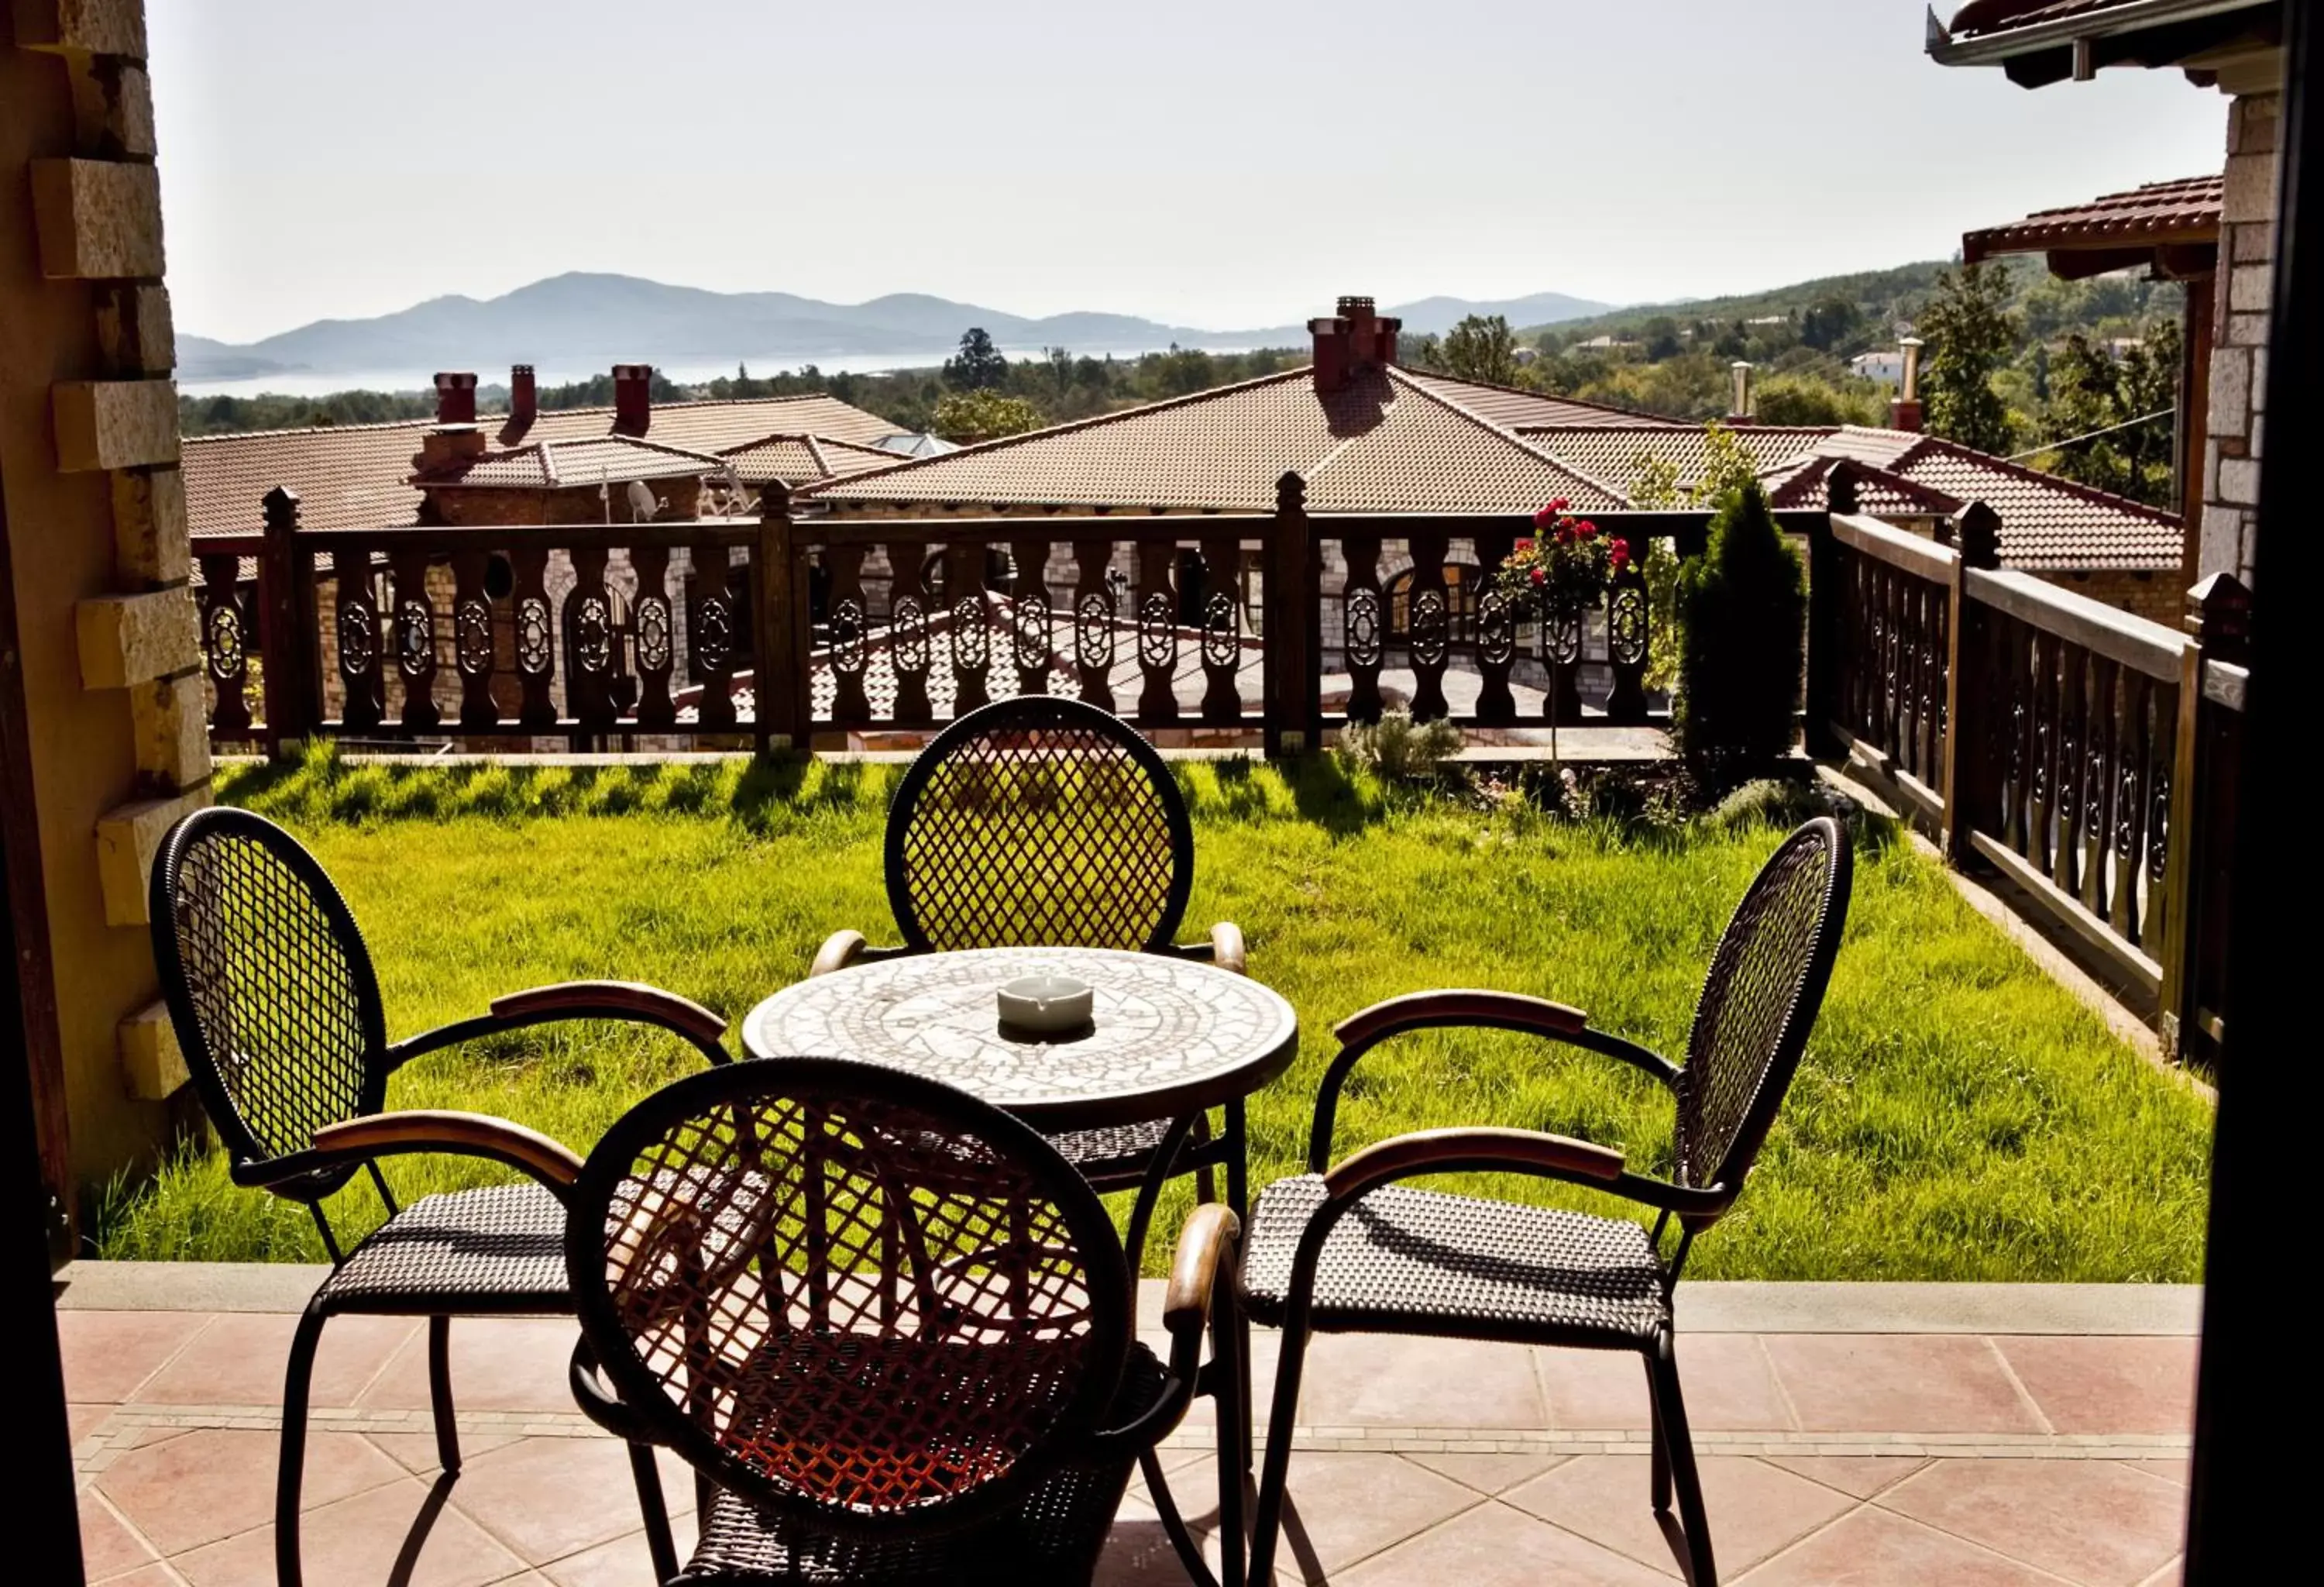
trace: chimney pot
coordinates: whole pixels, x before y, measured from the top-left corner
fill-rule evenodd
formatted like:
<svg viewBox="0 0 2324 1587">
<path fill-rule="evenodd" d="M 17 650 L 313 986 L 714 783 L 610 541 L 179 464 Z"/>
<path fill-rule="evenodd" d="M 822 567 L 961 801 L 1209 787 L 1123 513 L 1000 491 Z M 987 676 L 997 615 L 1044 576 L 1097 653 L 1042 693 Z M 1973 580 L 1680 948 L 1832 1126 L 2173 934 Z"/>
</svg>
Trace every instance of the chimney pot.
<svg viewBox="0 0 2324 1587">
<path fill-rule="evenodd" d="M 538 392 L 535 366 L 529 364 L 514 364 L 511 372 L 511 417 L 513 427 L 521 429 L 530 426 L 538 415 Z"/>
<path fill-rule="evenodd" d="M 471 372 L 438 372 L 433 377 L 437 396 L 437 420 L 439 424 L 473 424 L 476 419 L 476 395 L 477 375 Z"/>
<path fill-rule="evenodd" d="M 1753 416 L 1752 374 L 1755 367 L 1750 362 L 1738 359 L 1731 364 L 1730 370 L 1732 382 L 1730 423 L 1742 423 L 1750 421 Z"/>
<path fill-rule="evenodd" d="M 1920 433 L 1924 426 L 1924 406 L 1918 395 L 1918 386 L 1921 352 L 1925 345 L 1922 338 L 1909 336 L 1902 338 L 1899 345 L 1903 355 L 1900 395 L 1891 403 L 1892 428 L 1900 431 Z"/>
<path fill-rule="evenodd" d="M 650 423 L 650 392 L 651 365 L 641 364 L 614 364 L 612 372 L 614 388 L 615 410 L 613 429 L 615 433 L 632 436 L 645 436 Z"/>
</svg>

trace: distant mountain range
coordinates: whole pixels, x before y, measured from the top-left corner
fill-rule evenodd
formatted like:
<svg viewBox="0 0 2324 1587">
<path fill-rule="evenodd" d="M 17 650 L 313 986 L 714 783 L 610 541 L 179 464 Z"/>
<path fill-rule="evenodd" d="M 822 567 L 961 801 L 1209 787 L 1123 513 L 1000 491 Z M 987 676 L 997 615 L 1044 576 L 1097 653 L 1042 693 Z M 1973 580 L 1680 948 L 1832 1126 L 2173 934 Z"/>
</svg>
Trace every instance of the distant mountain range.
<svg viewBox="0 0 2324 1587">
<path fill-rule="evenodd" d="M 575 272 L 550 278 L 487 300 L 448 295 L 374 318 L 320 320 L 243 346 L 186 334 L 177 339 L 181 381 L 226 381 L 294 374 L 308 376 L 456 368 L 486 374 L 520 361 L 558 371 L 600 370 L 629 359 L 669 366 L 753 363 L 768 365 L 941 357 L 970 327 L 982 327 L 1004 351 L 1019 354 L 1055 345 L 1086 353 L 1126 353 L 1178 346 L 1227 349 L 1300 345 L 1306 338 L 1304 324 L 1225 331 L 1172 326 L 1130 315 L 1086 310 L 1035 318 L 921 294 L 895 294 L 849 306 L 779 292 L 721 293 L 620 275 Z M 1403 317 L 1407 335 L 1441 334 L 1467 314 L 1502 314 L 1515 326 L 1542 325 L 1608 312 L 1610 305 L 1548 292 L 1491 303 L 1437 296 L 1385 310 Z"/>
</svg>

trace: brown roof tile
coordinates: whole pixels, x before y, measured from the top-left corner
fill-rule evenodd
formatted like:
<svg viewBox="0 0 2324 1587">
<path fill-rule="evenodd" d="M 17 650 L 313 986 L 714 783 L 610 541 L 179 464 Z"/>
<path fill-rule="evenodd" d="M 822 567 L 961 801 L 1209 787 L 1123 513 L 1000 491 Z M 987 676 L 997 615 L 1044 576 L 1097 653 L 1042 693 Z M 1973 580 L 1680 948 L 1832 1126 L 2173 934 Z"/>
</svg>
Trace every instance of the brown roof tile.
<svg viewBox="0 0 2324 1587">
<path fill-rule="evenodd" d="M 1558 459 L 1627 494 L 1637 485 L 1642 462 L 1649 457 L 1674 464 L 1682 487 L 1697 484 L 1711 455 L 1706 429 L 1697 425 L 1633 425 L 1529 427 L 1519 431 Z M 1811 454 L 1836 432 L 1830 427 L 1735 426 L 1729 429 L 1761 472 Z"/>
<path fill-rule="evenodd" d="M 188 438 L 181 447 L 190 526 L 195 536 L 254 534 L 262 528 L 260 502 L 275 485 L 286 485 L 301 497 L 301 523 L 314 529 L 363 528 L 411 522 L 422 496 L 410 482 L 422 439 L 434 421 L 425 420 Z M 654 407 L 648 433 L 652 442 L 710 454 L 781 432 L 809 433 L 864 446 L 896 431 L 894 424 L 829 396 L 815 396 L 662 404 Z M 538 441 L 585 439 L 610 435 L 614 411 L 609 407 L 543 412 L 521 432 L 498 416 L 485 421 L 497 446 L 513 447 Z"/>
<path fill-rule="evenodd" d="M 1405 375 L 1415 383 L 1452 399 L 1489 422 L 1506 429 L 1522 429 L 1544 426 L 1637 425 L 1689 428 L 1669 420 L 1594 402 L 1462 379 L 1430 371 L 1406 370 Z"/>
<path fill-rule="evenodd" d="M 983 444 L 808 490 L 810 498 L 836 504 L 955 503 L 1002 507 L 1074 506 L 1258 512 L 1271 510 L 1281 475 L 1296 469 L 1308 480 L 1307 504 L 1315 512 L 1503 512 L 1526 510 L 1556 494 L 1602 511 L 1619 498 L 1402 369 L 1367 372 L 1329 396 L 1317 393 L 1310 370 L 1300 368 L 1174 400 Z"/>
<path fill-rule="evenodd" d="M 544 440 L 512 448 L 492 451 L 412 475 L 414 484 L 488 488 L 544 489 L 603 483 L 698 475 L 724 466 L 717 457 L 624 436 L 565 440 Z"/>
<path fill-rule="evenodd" d="M 904 460 L 901 455 L 875 447 L 855 444 L 810 434 L 776 434 L 721 452 L 741 483 L 756 485 L 778 481 L 795 486 L 895 466 Z"/>
<path fill-rule="evenodd" d="M 1963 237 L 1964 258 L 1971 263 L 1999 254 L 2070 249 L 2130 247 L 2216 241 L 2221 223 L 2225 183 L 2223 176 L 2209 175 L 2146 185 L 2080 204 L 2039 211 L 2015 222 L 1967 234 Z"/>
</svg>

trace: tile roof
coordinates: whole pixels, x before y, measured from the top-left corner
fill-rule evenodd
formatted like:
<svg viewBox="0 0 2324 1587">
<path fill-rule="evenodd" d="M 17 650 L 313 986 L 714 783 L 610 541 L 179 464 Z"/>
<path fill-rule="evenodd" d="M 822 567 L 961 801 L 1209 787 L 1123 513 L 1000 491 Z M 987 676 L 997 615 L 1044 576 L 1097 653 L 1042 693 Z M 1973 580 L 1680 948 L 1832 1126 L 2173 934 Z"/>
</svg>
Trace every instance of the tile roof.
<svg viewBox="0 0 2324 1587">
<path fill-rule="evenodd" d="M 1590 401 L 1462 379 L 1434 372 L 1407 370 L 1403 372 L 1413 383 L 1452 399 L 1488 421 L 1509 429 L 1551 425 L 1648 425 L 1685 428 L 1677 421 Z"/>
<path fill-rule="evenodd" d="M 714 456 L 623 436 L 567 440 L 544 440 L 512 448 L 491 451 L 412 475 L 414 484 L 487 488 L 545 489 L 602 483 L 690 476 L 723 468 L 722 459 Z"/>
<path fill-rule="evenodd" d="M 1649 457 L 1675 464 L 1682 487 L 1697 484 L 1711 452 L 1706 429 L 1697 425 L 1634 424 L 1529 427 L 1518 431 L 1560 460 L 1627 494 L 1637 484 L 1642 462 Z M 1729 429 L 1761 471 L 1809 454 L 1835 432 L 1829 427 L 1803 428 L 1738 426 Z"/>
<path fill-rule="evenodd" d="M 2016 221 L 1964 235 L 1964 258 L 1969 263 L 2003 254 L 2217 241 L 2221 222 L 2225 183 L 2223 175 L 2210 175 L 2149 184 L 2076 205 L 2039 211 Z"/>
<path fill-rule="evenodd" d="M 887 447 L 860 445 L 808 434 L 776 434 L 720 453 L 742 483 L 757 485 L 778 480 L 793 487 L 897 465 L 903 455 Z"/>
<path fill-rule="evenodd" d="M 2130 4 L 2132 0 L 1972 0 L 1955 13 L 1948 31 L 1955 38 L 1984 36 L 2112 9 Z"/>
<path fill-rule="evenodd" d="M 413 522 L 422 494 L 409 482 L 431 419 L 399 422 L 186 438 L 181 451 L 190 526 L 194 536 L 254 534 L 261 529 L 261 501 L 275 485 L 286 485 L 301 497 L 301 524 L 313 529 L 363 528 Z M 648 435 L 655 443 L 711 454 L 779 432 L 805 432 L 866 447 L 896 431 L 893 423 L 828 396 L 815 396 L 659 404 L 653 408 Z M 543 412 L 521 432 L 502 417 L 484 420 L 497 445 L 511 447 L 542 440 L 582 439 L 610 435 L 614 410 L 602 407 Z"/>
<path fill-rule="evenodd" d="M 1308 506 L 1315 512 L 1509 512 L 1559 495 L 1600 511 L 1618 504 L 1619 494 L 1563 466 L 1519 437 L 1489 422 L 1437 383 L 1391 367 L 1361 372 L 1338 392 L 1318 394 L 1310 370 L 1300 368 L 1169 401 L 975 446 L 807 491 L 810 499 L 839 504 L 959 503 L 998 507 L 1074 506 L 1270 512 L 1280 475 L 1296 469 L 1308 479 Z"/>
</svg>

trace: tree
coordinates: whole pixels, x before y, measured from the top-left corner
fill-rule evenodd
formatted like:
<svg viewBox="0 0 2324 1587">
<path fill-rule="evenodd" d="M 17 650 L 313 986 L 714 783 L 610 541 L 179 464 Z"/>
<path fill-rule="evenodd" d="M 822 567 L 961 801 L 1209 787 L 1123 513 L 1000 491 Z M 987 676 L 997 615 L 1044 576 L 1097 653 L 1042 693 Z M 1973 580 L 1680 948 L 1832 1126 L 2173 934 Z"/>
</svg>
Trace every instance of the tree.
<svg viewBox="0 0 2324 1587">
<path fill-rule="evenodd" d="M 1515 385 L 1517 374 L 1515 337 L 1505 317 L 1468 315 L 1457 323 L 1444 337 L 1437 354 L 1447 372 L 1462 379 L 1502 385 Z"/>
<path fill-rule="evenodd" d="M 1804 659 L 1806 599 L 1802 565 L 1775 524 L 1763 492 L 1755 479 L 1728 494 L 1711 525 L 1706 551 L 1685 566 L 1679 583 L 1679 689 L 1674 710 L 1674 736 L 1681 752 L 1716 784 L 1752 775 L 1790 752 Z"/>
<path fill-rule="evenodd" d="M 961 336 L 958 353 L 943 365 L 943 378 L 947 385 L 963 392 L 995 389 L 1005 383 L 1010 363 L 995 346 L 987 331 L 981 328 L 972 328 Z"/>
<path fill-rule="evenodd" d="M 1862 312 L 1853 301 L 1836 296 L 1826 296 L 1809 306 L 1801 321 L 1801 339 L 1805 345 L 1827 352 L 1837 352 L 1850 345 L 1859 334 L 1863 319 Z"/>
<path fill-rule="evenodd" d="M 990 389 L 975 389 L 945 395 L 936 402 L 931 422 L 935 433 L 947 440 L 966 444 L 1024 433 L 1040 428 L 1044 421 L 1039 410 L 1028 400 L 1008 396 Z"/>
<path fill-rule="evenodd" d="M 2181 351 L 2178 326 L 2163 320 L 2150 328 L 2143 342 L 2113 350 L 2076 333 L 2050 362 L 2047 374 L 2052 400 L 2045 429 L 2051 438 L 2062 444 L 2049 465 L 2053 473 L 2156 505 L 2172 506 L 2175 436 L 2172 420 L 2176 402 Z"/>
<path fill-rule="evenodd" d="M 1935 296 L 1922 315 L 1917 329 L 1927 345 L 1920 385 L 1930 432 L 1990 454 L 2006 456 L 2014 449 L 2017 422 L 1993 383 L 1993 376 L 2012 360 L 2019 346 L 2020 326 L 2008 309 L 2008 281 L 2003 272 L 1980 265 L 1969 265 L 1940 275 Z"/>
<path fill-rule="evenodd" d="M 1813 426 L 1879 423 L 1880 420 L 1869 401 L 1821 381 L 1796 375 L 1775 375 L 1760 383 L 1754 396 L 1757 421 L 1775 426 Z"/>
</svg>

